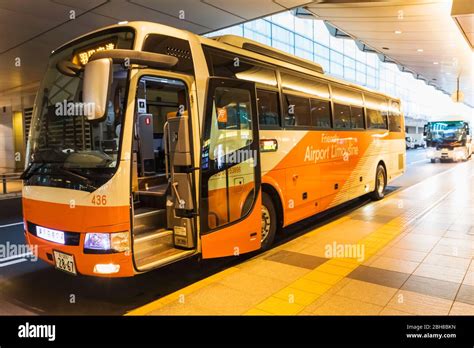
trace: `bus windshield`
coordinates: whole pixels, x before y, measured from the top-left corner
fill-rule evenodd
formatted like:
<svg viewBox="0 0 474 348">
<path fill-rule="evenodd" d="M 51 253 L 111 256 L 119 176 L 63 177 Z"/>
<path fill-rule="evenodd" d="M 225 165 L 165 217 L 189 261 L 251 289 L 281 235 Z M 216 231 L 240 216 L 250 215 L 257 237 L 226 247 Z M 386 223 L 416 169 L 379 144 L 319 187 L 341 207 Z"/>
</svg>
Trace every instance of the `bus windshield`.
<svg viewBox="0 0 474 348">
<path fill-rule="evenodd" d="M 120 145 L 121 128 L 125 111 L 128 73 L 121 65 L 114 64 L 112 88 L 110 92 L 105 118 L 89 122 L 85 114 L 86 105 L 82 101 L 82 87 L 84 66 L 92 54 L 97 51 L 118 48 L 131 49 L 133 44 L 133 35 L 130 31 L 101 35 L 67 46 L 51 57 L 45 76 L 36 99 L 27 154 L 28 166 L 24 174 L 27 185 L 56 186 L 91 191 L 110 179 L 117 167 Z"/>
<path fill-rule="evenodd" d="M 461 141 L 465 133 L 465 127 L 464 122 L 458 121 L 448 121 L 444 122 L 435 122 L 431 124 L 430 131 L 433 140 Z"/>
</svg>

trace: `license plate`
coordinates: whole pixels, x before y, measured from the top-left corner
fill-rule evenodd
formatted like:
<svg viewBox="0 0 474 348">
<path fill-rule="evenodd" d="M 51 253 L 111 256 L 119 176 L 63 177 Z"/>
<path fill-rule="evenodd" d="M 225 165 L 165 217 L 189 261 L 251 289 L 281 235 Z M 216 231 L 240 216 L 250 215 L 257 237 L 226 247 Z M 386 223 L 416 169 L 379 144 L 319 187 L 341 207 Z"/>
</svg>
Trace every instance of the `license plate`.
<svg viewBox="0 0 474 348">
<path fill-rule="evenodd" d="M 50 241 L 61 244 L 65 244 L 65 236 L 63 231 L 54 230 L 39 226 L 36 226 L 36 233 L 37 237 Z"/>
<path fill-rule="evenodd" d="M 71 274 L 77 275 L 74 258 L 73 255 L 66 254 L 58 251 L 53 251 L 54 255 L 55 265 L 57 269 L 64 271 Z"/>
</svg>

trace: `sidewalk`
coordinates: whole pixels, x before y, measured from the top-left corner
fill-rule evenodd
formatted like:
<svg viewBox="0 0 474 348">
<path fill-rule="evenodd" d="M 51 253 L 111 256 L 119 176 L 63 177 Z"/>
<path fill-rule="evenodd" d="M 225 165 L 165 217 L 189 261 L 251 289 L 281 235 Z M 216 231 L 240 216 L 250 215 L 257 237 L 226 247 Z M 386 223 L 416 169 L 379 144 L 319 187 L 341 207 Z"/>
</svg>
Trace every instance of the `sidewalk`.
<svg viewBox="0 0 474 348">
<path fill-rule="evenodd" d="M 20 181 L 14 181 L 12 182 L 7 182 L 7 194 L 3 193 L 3 185 L 0 181 L 0 200 L 5 199 L 7 199 L 21 197 L 22 186 L 22 182 Z"/>
<path fill-rule="evenodd" d="M 272 315 L 408 315 L 474 315 L 474 194 L 473 161 L 456 166 L 445 172 L 427 179 L 414 186 L 393 194 L 378 202 L 368 204 L 343 217 L 238 265 L 232 267 L 128 313 L 128 315 Z"/>
</svg>

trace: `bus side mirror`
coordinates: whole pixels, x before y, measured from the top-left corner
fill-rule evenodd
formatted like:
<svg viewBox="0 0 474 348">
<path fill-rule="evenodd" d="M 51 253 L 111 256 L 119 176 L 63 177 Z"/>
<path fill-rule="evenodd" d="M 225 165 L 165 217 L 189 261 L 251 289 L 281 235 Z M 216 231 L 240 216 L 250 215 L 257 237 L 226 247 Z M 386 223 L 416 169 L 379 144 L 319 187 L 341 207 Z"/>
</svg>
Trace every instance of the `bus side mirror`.
<svg viewBox="0 0 474 348">
<path fill-rule="evenodd" d="M 84 113 L 88 120 L 99 120 L 106 116 L 109 93 L 112 82 L 112 59 L 108 58 L 103 58 L 87 62 L 85 67 L 83 85 L 83 91 Z"/>
<path fill-rule="evenodd" d="M 424 125 L 423 136 L 426 136 L 427 134 L 427 130 L 428 126 L 426 125 Z"/>
</svg>

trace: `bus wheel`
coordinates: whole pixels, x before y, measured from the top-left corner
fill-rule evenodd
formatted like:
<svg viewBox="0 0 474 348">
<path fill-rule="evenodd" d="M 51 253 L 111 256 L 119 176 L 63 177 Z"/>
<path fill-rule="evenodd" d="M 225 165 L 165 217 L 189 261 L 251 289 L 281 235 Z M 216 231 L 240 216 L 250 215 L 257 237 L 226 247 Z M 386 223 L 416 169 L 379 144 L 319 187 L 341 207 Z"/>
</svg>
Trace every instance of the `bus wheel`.
<svg viewBox="0 0 474 348">
<path fill-rule="evenodd" d="M 381 200 L 384 196 L 384 192 L 386 184 L 386 173 L 385 168 L 381 165 L 379 164 L 376 171 L 375 184 L 375 188 L 373 192 L 371 194 L 371 198 L 374 200 Z"/>
<path fill-rule="evenodd" d="M 431 163 L 435 163 L 436 161 L 437 160 L 433 158 L 431 159 L 430 160 Z"/>
<path fill-rule="evenodd" d="M 275 207 L 271 199 L 270 195 L 265 192 L 262 192 L 262 204 L 261 208 L 262 212 L 261 248 L 263 250 L 268 250 L 273 243 L 275 237 L 277 226 L 277 216 Z"/>
</svg>

